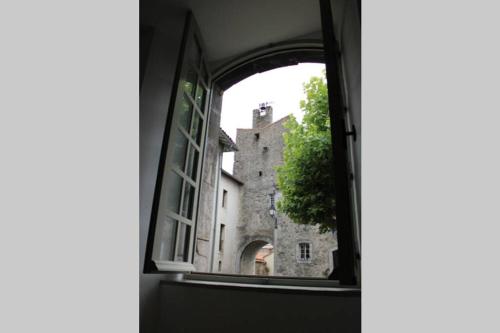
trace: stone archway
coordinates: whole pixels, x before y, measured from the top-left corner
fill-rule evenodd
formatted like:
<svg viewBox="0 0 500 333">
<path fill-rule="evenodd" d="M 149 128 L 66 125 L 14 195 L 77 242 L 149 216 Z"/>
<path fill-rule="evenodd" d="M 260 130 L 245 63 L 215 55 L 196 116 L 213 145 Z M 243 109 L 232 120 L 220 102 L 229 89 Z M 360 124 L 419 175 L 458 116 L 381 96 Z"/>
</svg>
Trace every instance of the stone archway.
<svg viewBox="0 0 500 333">
<path fill-rule="evenodd" d="M 241 255 L 240 260 L 239 268 L 240 274 L 247 275 L 256 275 L 256 255 L 265 245 L 270 244 L 268 241 L 260 240 L 254 240 L 247 245 L 243 250 Z"/>
</svg>

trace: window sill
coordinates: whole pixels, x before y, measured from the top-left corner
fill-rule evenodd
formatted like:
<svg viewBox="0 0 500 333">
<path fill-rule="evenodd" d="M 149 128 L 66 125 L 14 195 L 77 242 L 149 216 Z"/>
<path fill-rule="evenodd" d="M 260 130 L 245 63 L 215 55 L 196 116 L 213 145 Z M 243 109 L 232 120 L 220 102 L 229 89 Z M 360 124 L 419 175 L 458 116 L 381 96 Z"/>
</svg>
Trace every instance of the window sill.
<svg viewBox="0 0 500 333">
<path fill-rule="evenodd" d="M 187 262 L 165 261 L 158 260 L 154 260 L 156 266 L 159 271 L 172 272 L 191 272 L 196 270 L 193 264 Z"/>
<path fill-rule="evenodd" d="M 187 286 L 199 287 L 249 290 L 270 291 L 292 293 L 317 293 L 317 292 L 330 294 L 334 294 L 348 296 L 360 296 L 361 292 L 360 288 L 356 286 L 341 286 L 338 281 L 315 278 L 303 278 L 273 277 L 224 275 L 209 273 L 189 273 L 185 274 L 170 275 L 171 277 L 164 280 L 160 283 L 173 284 L 179 284 Z"/>
</svg>

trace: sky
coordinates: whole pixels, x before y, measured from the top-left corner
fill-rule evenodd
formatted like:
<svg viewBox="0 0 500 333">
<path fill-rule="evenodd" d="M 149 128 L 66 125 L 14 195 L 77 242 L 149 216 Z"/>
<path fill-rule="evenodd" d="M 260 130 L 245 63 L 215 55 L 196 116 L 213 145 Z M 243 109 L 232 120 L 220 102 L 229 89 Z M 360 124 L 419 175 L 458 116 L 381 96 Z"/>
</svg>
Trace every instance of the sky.
<svg viewBox="0 0 500 333">
<path fill-rule="evenodd" d="M 273 121 L 278 120 L 290 114 L 294 114 L 299 122 L 302 120 L 302 112 L 299 105 L 301 100 L 305 99 L 305 95 L 303 91 L 303 83 L 308 81 L 311 76 L 320 76 L 321 72 L 324 68 L 324 64 L 302 63 L 294 66 L 283 67 L 254 75 L 234 85 L 224 92 L 221 114 L 221 128 L 236 142 L 236 128 L 251 128 L 252 124 L 252 110 L 259 107 L 259 103 L 269 102 L 273 109 Z M 223 169 L 231 173 L 233 170 L 232 166 L 234 158 L 234 153 L 224 153 L 223 158 Z"/>
</svg>

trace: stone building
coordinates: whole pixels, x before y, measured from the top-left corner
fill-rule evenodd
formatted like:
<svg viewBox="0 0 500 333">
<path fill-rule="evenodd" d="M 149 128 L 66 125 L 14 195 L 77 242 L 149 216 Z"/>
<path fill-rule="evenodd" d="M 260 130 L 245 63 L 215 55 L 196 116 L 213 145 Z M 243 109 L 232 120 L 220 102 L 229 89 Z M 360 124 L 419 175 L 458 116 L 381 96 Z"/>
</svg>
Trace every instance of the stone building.
<svg viewBox="0 0 500 333">
<path fill-rule="evenodd" d="M 327 277 L 333 268 L 332 251 L 337 248 L 336 238 L 330 233 L 320 234 L 317 227 L 293 223 L 288 217 L 275 211 L 275 201 L 279 200 L 280 194 L 276 186 L 276 176 L 275 167 L 283 163 L 284 135 L 286 130 L 283 125 L 288 120 L 288 116 L 273 123 L 273 108 L 269 106 L 253 110 L 253 128 L 237 130 L 236 143 L 221 129 L 213 127 L 208 136 L 218 137 L 217 144 L 207 148 L 206 158 L 214 160 L 215 167 L 203 168 L 204 176 L 203 191 L 200 198 L 200 218 L 196 234 L 196 246 L 194 256 L 195 271 L 231 274 L 288 276 L 295 277 Z M 235 152 L 234 176 L 222 169 L 222 157 L 224 152 Z"/>
<path fill-rule="evenodd" d="M 205 156 L 206 164 L 203 171 L 200 199 L 199 221 L 196 232 L 196 243 L 193 259 L 193 264 L 197 272 L 221 272 L 223 267 L 226 273 L 237 273 L 223 258 L 223 252 L 227 253 L 232 250 L 232 241 L 236 239 L 235 230 L 239 212 L 239 187 L 243 184 L 222 169 L 222 157 L 224 152 L 233 152 L 237 150 L 236 144 L 224 131 L 217 126 L 212 125 L 208 131 L 208 137 L 212 139 L 206 150 Z M 217 108 L 216 116 L 220 117 L 220 112 Z"/>
<path fill-rule="evenodd" d="M 279 192 L 276 186 L 276 174 L 275 167 L 283 163 L 283 152 L 284 144 L 283 135 L 286 130 L 283 125 L 287 121 L 288 116 L 273 123 L 273 111 L 271 106 L 264 106 L 258 109 L 253 110 L 253 126 L 249 129 L 237 129 L 236 145 L 239 149 L 235 152 L 234 177 L 244 184 L 240 187 L 241 194 L 240 213 L 236 229 L 235 254 L 236 268 L 241 274 L 255 274 L 255 257 L 260 250 L 268 244 L 272 245 L 274 253 L 273 272 L 268 275 L 307 277 L 326 277 L 332 269 L 331 251 L 337 248 L 337 241 L 332 233 L 319 234 L 318 227 L 293 223 L 288 217 L 273 210 L 274 202 L 279 199 Z"/>
<path fill-rule="evenodd" d="M 226 171 L 221 169 L 218 195 L 217 212 L 217 216 L 215 224 L 213 266 L 212 272 L 219 272 L 231 274 L 239 273 L 235 265 L 236 241 L 238 237 L 236 228 L 240 217 L 241 189 L 244 184 Z"/>
</svg>

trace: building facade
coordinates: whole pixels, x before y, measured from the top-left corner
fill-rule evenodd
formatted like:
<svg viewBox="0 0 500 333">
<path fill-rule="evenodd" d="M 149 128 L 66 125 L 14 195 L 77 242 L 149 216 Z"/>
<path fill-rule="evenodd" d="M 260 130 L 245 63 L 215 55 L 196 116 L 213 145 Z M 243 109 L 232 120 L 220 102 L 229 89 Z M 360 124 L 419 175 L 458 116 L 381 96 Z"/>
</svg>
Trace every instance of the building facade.
<svg viewBox="0 0 500 333">
<path fill-rule="evenodd" d="M 273 123 L 273 108 L 269 106 L 253 110 L 253 128 L 237 130 L 236 143 L 221 129 L 212 132 L 218 136 L 218 145 L 208 149 L 206 158 L 215 160 L 217 168 L 204 168 L 205 190 L 199 199 L 203 212 L 198 224 L 194 262 L 197 271 L 228 274 L 289 276 L 290 277 L 310 277 L 327 278 L 333 269 L 332 251 L 338 248 L 336 238 L 331 232 L 320 234 L 317 226 L 295 224 L 290 218 L 273 209 L 280 196 L 279 190 L 276 185 L 276 173 L 275 168 L 283 163 L 284 135 L 286 130 L 283 124 L 288 120 L 288 116 Z M 235 152 L 234 175 L 222 169 L 222 157 L 224 152 Z"/>
<path fill-rule="evenodd" d="M 216 224 L 214 238 L 214 251 L 212 271 L 220 273 L 235 274 L 239 273 L 235 264 L 236 242 L 238 238 L 237 233 L 237 225 L 240 218 L 241 190 L 244 184 L 226 171 L 222 169 L 220 177 Z"/>
</svg>

